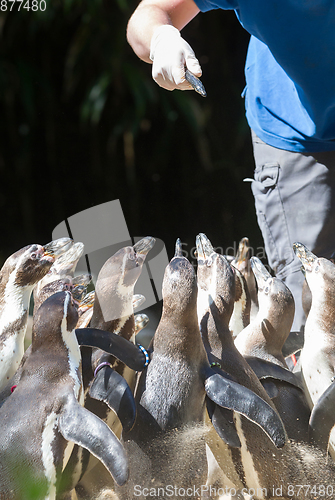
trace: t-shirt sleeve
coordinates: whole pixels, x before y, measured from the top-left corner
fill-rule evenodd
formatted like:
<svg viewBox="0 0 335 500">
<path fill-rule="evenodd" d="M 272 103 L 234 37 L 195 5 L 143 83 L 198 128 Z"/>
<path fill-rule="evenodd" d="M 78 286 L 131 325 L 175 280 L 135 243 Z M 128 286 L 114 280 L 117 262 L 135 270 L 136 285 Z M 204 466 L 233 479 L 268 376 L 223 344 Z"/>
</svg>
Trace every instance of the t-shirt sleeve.
<svg viewBox="0 0 335 500">
<path fill-rule="evenodd" d="M 234 0 L 194 0 L 199 9 L 203 12 L 216 9 L 231 10 L 238 9 L 238 1 Z"/>
</svg>

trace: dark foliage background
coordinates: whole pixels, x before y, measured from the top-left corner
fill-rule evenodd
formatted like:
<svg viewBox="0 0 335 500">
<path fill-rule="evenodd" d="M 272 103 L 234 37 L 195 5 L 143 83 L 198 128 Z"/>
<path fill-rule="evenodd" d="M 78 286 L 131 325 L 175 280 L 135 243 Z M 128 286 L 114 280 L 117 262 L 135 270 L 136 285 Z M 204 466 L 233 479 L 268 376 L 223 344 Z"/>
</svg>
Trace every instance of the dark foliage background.
<svg viewBox="0 0 335 500">
<path fill-rule="evenodd" d="M 243 236 L 249 236 L 254 247 L 261 246 L 262 242 L 256 222 L 250 184 L 242 182 L 244 177 L 252 177 L 253 163 L 249 131 L 244 114 L 244 103 L 241 95 L 244 85 L 244 62 L 249 37 L 239 24 L 233 12 L 215 11 L 199 15 L 182 32 L 195 51 L 203 67 L 203 82 L 209 96 L 205 99 L 194 92 L 168 92 L 158 87 L 151 79 L 151 67 L 137 59 L 125 39 L 126 24 L 137 3 L 133 0 L 96 0 L 88 2 L 79 0 L 47 0 L 45 12 L 20 11 L 0 12 L 0 201 L 2 234 L 0 249 L 0 263 L 10 254 L 28 243 L 45 243 L 50 240 L 53 228 L 67 217 L 95 205 L 118 198 L 121 202 L 131 236 L 151 235 L 163 239 L 171 258 L 177 236 L 192 248 L 197 232 L 205 232 L 216 246 L 231 246 Z"/>
</svg>

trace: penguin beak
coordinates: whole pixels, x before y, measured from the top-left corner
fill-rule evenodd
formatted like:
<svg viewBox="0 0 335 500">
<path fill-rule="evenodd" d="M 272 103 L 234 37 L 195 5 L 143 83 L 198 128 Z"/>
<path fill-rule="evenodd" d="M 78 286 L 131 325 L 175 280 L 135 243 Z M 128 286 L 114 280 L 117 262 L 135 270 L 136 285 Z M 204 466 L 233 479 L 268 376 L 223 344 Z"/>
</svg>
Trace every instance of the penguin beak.
<svg viewBox="0 0 335 500">
<path fill-rule="evenodd" d="M 77 303 L 79 303 L 83 300 L 87 293 L 87 288 L 85 285 L 77 284 L 73 286 L 72 291 L 72 295 L 74 299 Z"/>
<path fill-rule="evenodd" d="M 59 238 L 61 239 L 54 240 L 44 246 L 44 255 L 56 258 L 64 253 L 70 249 L 73 244 L 73 240 L 69 238 Z"/>
<path fill-rule="evenodd" d="M 174 258 L 175 257 L 183 257 L 182 250 L 182 243 L 179 237 L 176 241 L 175 250 Z"/>
<path fill-rule="evenodd" d="M 88 274 L 81 274 L 83 275 L 79 275 L 73 278 L 72 281 L 73 285 L 81 285 L 86 287 L 92 280 L 92 275 Z"/>
<path fill-rule="evenodd" d="M 136 314 L 134 318 L 135 322 L 135 333 L 136 335 L 147 326 L 149 322 L 149 318 L 146 314 L 142 313 L 143 314 Z"/>
<path fill-rule="evenodd" d="M 146 256 L 148 253 L 153 247 L 155 243 L 155 238 L 151 237 L 145 237 L 140 240 L 133 246 L 133 250 L 134 250 L 136 254 L 140 254 Z"/>
<path fill-rule="evenodd" d="M 250 260 L 253 273 L 257 282 L 257 285 L 260 291 L 264 286 L 266 282 L 266 281 L 272 278 L 271 274 L 268 272 L 266 268 L 260 260 L 260 259 L 254 256 L 250 258 Z"/>
<path fill-rule="evenodd" d="M 296 241 L 293 245 L 293 249 L 296 255 L 300 260 L 303 266 L 306 271 L 312 271 L 312 267 L 314 263 L 317 259 L 317 256 L 312 253 L 306 246 Z"/>
<path fill-rule="evenodd" d="M 145 301 L 146 300 L 144 296 L 141 294 L 134 294 L 133 297 L 132 301 L 133 309 L 134 310 L 138 309 Z"/>
<path fill-rule="evenodd" d="M 84 312 L 89 309 L 93 307 L 94 303 L 95 293 L 95 291 L 91 291 L 85 295 L 79 303 L 79 308 L 81 312 Z"/>
<path fill-rule="evenodd" d="M 249 238 L 245 237 L 241 239 L 235 259 L 234 259 L 236 263 L 241 263 L 247 259 L 249 253 L 250 247 Z"/>
<path fill-rule="evenodd" d="M 198 261 L 203 260 L 201 261 L 205 261 L 210 258 L 210 257 L 215 251 L 210 241 L 204 233 L 199 233 L 196 238 L 197 257 Z"/>
<path fill-rule="evenodd" d="M 84 244 L 80 242 L 73 244 L 73 241 L 67 238 L 63 238 L 59 240 L 55 240 L 60 242 L 59 249 L 60 253 L 57 257 L 56 267 L 59 274 L 71 274 L 74 267 L 84 252 Z M 63 250 L 61 240 L 67 240 L 71 243 L 69 245 L 64 241 L 64 245 Z M 56 242 L 52 242 L 48 245 L 50 245 Z"/>
</svg>

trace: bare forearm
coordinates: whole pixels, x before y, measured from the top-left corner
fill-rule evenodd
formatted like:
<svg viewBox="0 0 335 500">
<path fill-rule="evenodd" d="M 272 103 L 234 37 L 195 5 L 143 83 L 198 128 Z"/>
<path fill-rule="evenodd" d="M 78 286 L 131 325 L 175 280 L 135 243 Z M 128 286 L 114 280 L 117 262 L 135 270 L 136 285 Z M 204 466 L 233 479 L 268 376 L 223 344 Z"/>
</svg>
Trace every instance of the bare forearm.
<svg viewBox="0 0 335 500">
<path fill-rule="evenodd" d="M 173 24 L 168 14 L 160 8 L 153 5 L 140 4 L 133 14 L 129 21 L 127 29 L 127 39 L 137 56 L 145 62 L 151 63 L 150 57 L 150 44 L 153 32 L 159 26 L 166 24 Z"/>
<path fill-rule="evenodd" d="M 180 30 L 200 11 L 192 0 L 156 0 L 153 2 L 150 0 L 143 0 L 136 9 L 129 21 L 127 31 L 127 38 L 129 43 L 138 57 L 146 62 L 151 63 L 150 57 L 150 45 L 153 33 L 156 28 L 162 25 L 172 25 Z"/>
</svg>

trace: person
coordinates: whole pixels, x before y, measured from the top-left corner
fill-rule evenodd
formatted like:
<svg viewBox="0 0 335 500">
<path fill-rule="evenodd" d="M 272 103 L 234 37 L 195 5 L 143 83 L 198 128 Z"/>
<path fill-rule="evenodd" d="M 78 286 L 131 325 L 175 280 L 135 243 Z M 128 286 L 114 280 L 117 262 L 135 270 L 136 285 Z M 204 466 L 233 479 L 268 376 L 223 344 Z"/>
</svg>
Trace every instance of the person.
<svg viewBox="0 0 335 500">
<path fill-rule="evenodd" d="M 152 64 L 152 75 L 157 84 L 168 90 L 192 88 L 185 79 L 185 67 L 197 76 L 201 76 L 201 67 L 190 45 L 181 37 L 180 30 L 199 13 L 214 9 L 234 10 L 240 23 L 251 35 L 245 67 L 246 85 L 244 92 L 247 120 L 251 129 L 255 162 L 254 178 L 251 184 L 255 202 L 257 218 L 262 234 L 269 264 L 279 278 L 283 279 L 292 292 L 296 302 L 296 313 L 291 332 L 302 332 L 305 320 L 301 299 L 303 276 L 300 262 L 294 254 L 292 246 L 295 241 L 303 243 L 316 255 L 329 258 L 335 249 L 334 199 L 335 177 L 335 2 L 320 0 L 312 2 L 292 0 L 179 0 L 142 0 L 128 22 L 127 38 L 135 53 L 143 60 Z"/>
</svg>

